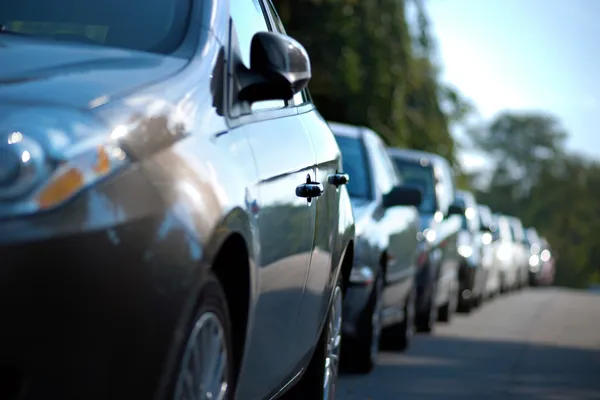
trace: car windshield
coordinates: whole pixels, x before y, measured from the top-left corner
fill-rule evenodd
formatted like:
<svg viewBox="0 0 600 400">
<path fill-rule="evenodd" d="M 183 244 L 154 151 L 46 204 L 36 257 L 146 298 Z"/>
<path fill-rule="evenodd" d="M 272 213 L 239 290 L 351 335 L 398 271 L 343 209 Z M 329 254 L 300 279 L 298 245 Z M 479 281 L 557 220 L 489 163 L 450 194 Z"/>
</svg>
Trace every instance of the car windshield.
<svg viewBox="0 0 600 400">
<path fill-rule="evenodd" d="M 430 214 L 435 213 L 436 209 L 435 184 L 433 169 L 429 166 L 423 166 L 419 163 L 407 161 L 396 157 L 392 157 L 395 164 L 402 177 L 404 184 L 418 187 L 422 193 L 422 201 L 419 207 L 419 212 Z"/>
<path fill-rule="evenodd" d="M 174 52 L 183 40 L 187 27 L 187 22 L 191 6 L 191 0 L 131 0 L 127 1 L 109 0 L 92 0 L 88 1 L 72 0 L 3 0 L 0 4 L 0 24 L 4 33 L 14 33 L 55 40 L 97 44 L 128 49 L 166 54 Z"/>
<path fill-rule="evenodd" d="M 336 135 L 336 139 L 342 153 L 343 165 L 344 172 L 350 176 L 350 180 L 347 187 L 350 197 L 365 199 L 372 199 L 372 195 L 370 173 L 370 169 L 368 165 L 364 146 L 360 139 Z"/>
</svg>

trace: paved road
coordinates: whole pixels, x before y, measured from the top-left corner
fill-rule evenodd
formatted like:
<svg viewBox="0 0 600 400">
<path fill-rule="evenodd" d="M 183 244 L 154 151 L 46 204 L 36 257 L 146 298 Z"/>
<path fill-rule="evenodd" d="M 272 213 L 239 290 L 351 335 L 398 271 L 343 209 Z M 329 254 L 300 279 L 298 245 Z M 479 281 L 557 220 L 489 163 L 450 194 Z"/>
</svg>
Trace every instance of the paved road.
<svg viewBox="0 0 600 400">
<path fill-rule="evenodd" d="M 457 315 L 450 324 L 438 325 L 433 336 L 417 335 L 406 354 L 381 353 L 378 365 L 369 376 L 343 376 L 339 388 L 338 400 L 413 400 L 481 399 L 576 400 L 600 399 L 600 295 L 554 288 L 536 288 L 523 291 L 493 300 L 467 316 Z"/>
</svg>

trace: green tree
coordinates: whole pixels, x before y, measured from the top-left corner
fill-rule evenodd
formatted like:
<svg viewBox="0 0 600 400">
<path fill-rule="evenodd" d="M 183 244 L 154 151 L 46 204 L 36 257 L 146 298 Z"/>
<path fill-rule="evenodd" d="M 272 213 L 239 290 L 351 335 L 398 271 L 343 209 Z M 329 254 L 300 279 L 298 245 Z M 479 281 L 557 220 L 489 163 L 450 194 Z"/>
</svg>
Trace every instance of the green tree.
<svg viewBox="0 0 600 400">
<path fill-rule="evenodd" d="M 305 46 L 311 57 L 313 72 L 310 88 L 314 101 L 326 119 L 371 127 L 380 134 L 387 144 L 436 152 L 454 161 L 454 142 L 450 132 L 450 124 L 466 113 L 467 105 L 458 92 L 439 83 L 437 66 L 435 62 L 435 41 L 431 33 L 425 7 L 421 0 L 275 0 L 275 4 L 289 34 L 297 39 Z M 407 6 L 417 10 L 417 25 L 413 35 L 407 20 Z M 443 103 L 450 105 L 446 111 Z"/>
<path fill-rule="evenodd" d="M 473 132 L 474 141 L 480 149 L 486 151 L 496 164 L 489 187 L 478 193 L 478 199 L 492 207 L 495 211 L 518 216 L 526 226 L 534 226 L 543 236 L 547 237 L 558 259 L 556 280 L 557 284 L 577 287 L 586 286 L 597 276 L 600 263 L 600 241 L 596 233 L 600 227 L 600 206 L 597 199 L 600 194 L 600 167 L 597 163 L 564 152 L 564 141 L 567 135 L 556 118 L 544 113 L 522 113 L 504 112 L 487 126 Z"/>
</svg>

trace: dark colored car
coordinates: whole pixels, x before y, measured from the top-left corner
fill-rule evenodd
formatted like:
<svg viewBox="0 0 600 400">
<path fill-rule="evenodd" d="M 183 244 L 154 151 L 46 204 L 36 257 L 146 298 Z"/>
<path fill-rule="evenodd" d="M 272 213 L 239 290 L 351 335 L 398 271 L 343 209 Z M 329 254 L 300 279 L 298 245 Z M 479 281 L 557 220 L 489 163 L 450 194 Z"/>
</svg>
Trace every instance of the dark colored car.
<svg viewBox="0 0 600 400">
<path fill-rule="evenodd" d="M 305 88 L 311 76 L 309 58 L 300 44 L 286 36 L 269 0 L 174 0 L 78 2 L 73 0 L 2 1 L 0 43 L 4 61 L 0 66 L 0 280 L 2 327 L 0 331 L 0 399 L 259 399 L 277 397 L 285 391 L 302 399 L 332 398 L 335 388 L 341 331 L 342 294 L 352 266 L 354 222 L 339 150 L 332 133 L 314 107 Z"/>
<path fill-rule="evenodd" d="M 469 312 L 471 308 L 480 304 L 486 295 L 486 288 L 489 266 L 484 264 L 484 259 L 487 249 L 484 245 L 482 238 L 483 233 L 491 233 L 491 229 L 481 224 L 480 211 L 478 205 L 473 194 L 467 191 L 459 190 L 457 193 L 457 199 L 465 209 L 464 213 L 461 217 L 462 223 L 458 241 L 458 252 L 461 257 L 461 261 L 459 273 L 460 292 L 459 299 L 459 311 Z"/>
<path fill-rule="evenodd" d="M 352 202 L 356 226 L 354 261 L 348 290 L 344 300 L 343 349 L 344 365 L 356 372 L 369 372 L 373 367 L 379 347 L 380 334 L 383 327 L 383 345 L 389 349 L 403 350 L 408 346 L 412 333 L 414 318 L 414 278 L 416 266 L 417 237 L 419 222 L 418 206 L 421 200 L 421 193 L 418 189 L 404 186 L 387 153 L 384 143 L 375 132 L 367 128 L 335 123 L 330 124 L 342 153 L 344 171 L 350 175 L 348 190 Z"/>
<path fill-rule="evenodd" d="M 420 331 L 431 332 L 437 319 L 448 322 L 456 309 L 459 291 L 458 278 L 458 268 L 460 260 L 457 250 L 458 233 L 460 229 L 460 217 L 464 212 L 464 208 L 455 202 L 455 186 L 451 166 L 446 159 L 438 155 L 419 151 L 399 149 L 387 149 L 406 185 L 413 185 L 421 189 L 423 198 L 419 207 L 420 217 L 419 248 L 424 267 L 420 268 L 417 274 L 417 311 L 416 325 Z"/>
</svg>

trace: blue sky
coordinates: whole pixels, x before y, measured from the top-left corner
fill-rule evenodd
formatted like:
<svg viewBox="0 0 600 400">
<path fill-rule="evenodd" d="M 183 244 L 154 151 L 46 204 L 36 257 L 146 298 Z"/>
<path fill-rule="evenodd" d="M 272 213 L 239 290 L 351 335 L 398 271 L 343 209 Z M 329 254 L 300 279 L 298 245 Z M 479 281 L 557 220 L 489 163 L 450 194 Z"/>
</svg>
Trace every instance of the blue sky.
<svg viewBox="0 0 600 400">
<path fill-rule="evenodd" d="M 437 38 L 438 51 L 443 69 L 442 79 L 454 85 L 477 105 L 482 118 L 489 119 L 502 109 L 531 110 L 546 110 L 557 116 L 570 134 L 567 148 L 600 160 L 600 138 L 596 132 L 600 126 L 600 0 L 427 0 L 433 31 Z M 466 164 L 474 166 L 483 162 L 477 155 L 466 153 L 463 158 Z"/>
</svg>

